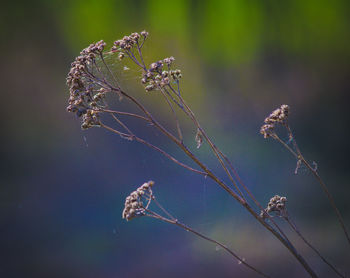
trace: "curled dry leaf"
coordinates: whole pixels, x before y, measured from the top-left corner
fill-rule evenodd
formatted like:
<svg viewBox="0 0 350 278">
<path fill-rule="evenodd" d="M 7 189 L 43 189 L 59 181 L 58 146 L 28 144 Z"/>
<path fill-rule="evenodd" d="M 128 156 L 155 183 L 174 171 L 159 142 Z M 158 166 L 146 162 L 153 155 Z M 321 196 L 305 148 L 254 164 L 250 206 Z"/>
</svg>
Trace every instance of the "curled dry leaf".
<svg viewBox="0 0 350 278">
<path fill-rule="evenodd" d="M 197 134 L 196 132 L 195 140 L 197 144 L 197 148 L 198 150 L 201 146 L 203 142 L 203 136 L 200 130 L 198 128 L 197 130 Z"/>
</svg>

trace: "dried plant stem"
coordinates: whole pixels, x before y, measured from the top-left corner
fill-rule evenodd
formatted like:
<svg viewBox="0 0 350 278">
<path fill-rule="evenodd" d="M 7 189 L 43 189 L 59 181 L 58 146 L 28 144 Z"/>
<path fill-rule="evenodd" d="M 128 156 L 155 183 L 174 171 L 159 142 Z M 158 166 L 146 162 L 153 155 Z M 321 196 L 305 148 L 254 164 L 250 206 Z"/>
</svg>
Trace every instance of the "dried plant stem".
<svg viewBox="0 0 350 278">
<path fill-rule="evenodd" d="M 162 221 L 171 224 L 175 225 L 185 230 L 186 231 L 190 232 L 199 237 L 217 245 L 224 249 L 226 251 L 236 259 L 238 260 L 238 262 L 244 265 L 253 271 L 262 276 L 267 278 L 271 277 L 266 274 L 249 264 L 242 258 L 240 257 L 234 252 L 225 245 L 219 242 L 218 241 L 206 236 L 199 232 L 184 224 L 180 222 L 176 219 L 171 216 L 171 219 L 166 218 L 148 209 L 145 209 L 146 212 L 148 212 L 148 216 Z M 160 209 L 164 210 L 166 212 L 163 208 Z"/>
<path fill-rule="evenodd" d="M 297 251 L 290 241 L 274 229 L 259 216 L 250 206 L 245 199 L 239 196 L 242 195 L 241 190 L 239 195 L 222 181 L 187 148 L 182 141 L 177 138 L 158 122 L 146 108 L 135 98 L 131 96 L 121 89 L 113 87 L 112 85 L 106 82 L 105 85 L 107 85 L 111 91 L 124 96 L 136 105 L 145 115 L 149 122 L 153 124 L 157 128 L 166 136 L 183 150 L 185 154 L 195 162 L 203 171 L 203 172 L 192 168 L 180 162 L 159 148 L 138 137 L 133 134 L 131 135 L 120 132 L 102 123 L 101 126 L 123 137 L 129 138 L 130 140 L 134 139 L 139 142 L 144 144 L 158 151 L 179 165 L 193 172 L 199 173 L 203 175 L 208 176 L 212 179 L 235 199 L 257 220 L 268 230 L 290 251 L 309 274 L 312 277 L 316 278 L 318 277 L 302 256 Z M 192 111 L 190 109 L 185 103 L 181 96 L 180 102 L 184 105 L 191 118 L 203 135 L 213 150 L 220 163 L 231 178 L 237 190 L 238 187 L 234 181 L 227 168 L 221 158 L 215 146 L 200 126 Z M 95 78 L 97 77 L 93 76 L 91 77 Z"/>
<path fill-rule="evenodd" d="M 305 165 L 313 175 L 319 183 L 321 187 L 325 193 L 332 207 L 343 230 L 349 244 L 350 244 L 350 237 L 345 225 L 343 218 L 340 212 L 335 203 L 334 199 L 323 180 L 322 179 L 319 175 L 316 169 L 309 164 L 302 154 L 298 146 L 291 130 L 291 129 L 288 124 L 285 124 L 290 140 L 292 140 L 293 145 L 295 149 L 295 151 L 289 147 L 286 143 L 281 140 L 277 134 L 274 134 L 273 138 L 277 140 L 279 142 L 289 151 L 296 157 L 296 159 Z"/>
<path fill-rule="evenodd" d="M 108 109 L 104 109 L 98 108 L 100 109 L 96 109 L 95 111 L 99 111 L 103 112 L 112 113 L 120 115 L 125 115 L 141 119 L 146 121 L 149 122 L 149 119 L 140 115 L 138 115 L 133 113 L 118 111 Z"/>
<path fill-rule="evenodd" d="M 232 172 L 236 178 L 238 182 L 252 200 L 261 211 L 264 212 L 264 209 L 260 202 L 257 200 L 248 188 L 243 182 L 240 178 L 238 174 L 232 164 L 232 163 L 225 154 L 223 154 L 218 148 L 218 150 L 220 154 L 229 166 Z M 274 220 L 267 212 L 266 215 L 268 219 L 269 219 L 278 230 L 285 239 L 289 242 L 291 242 L 290 241 L 287 236 L 279 226 Z"/>
<path fill-rule="evenodd" d="M 156 146 L 141 138 L 140 138 L 133 134 L 132 135 L 125 133 L 119 131 L 115 129 L 110 127 L 107 125 L 101 122 L 101 127 L 102 127 L 110 131 L 119 135 L 124 138 L 126 138 L 130 140 L 134 140 L 143 144 L 159 152 L 177 164 L 185 168 L 186 169 L 199 174 L 206 176 L 208 174 L 207 173 L 197 170 L 179 161 L 169 154 L 163 150 Z"/>
<path fill-rule="evenodd" d="M 141 138 L 135 135 L 117 116 L 124 113 L 111 110 L 109 113 L 113 118 L 126 132 L 122 132 L 109 126 L 102 122 L 98 115 L 91 114 L 91 111 L 106 108 L 101 105 L 97 108 L 89 108 L 89 112 L 85 110 L 85 123 L 88 127 L 98 125 L 127 139 L 137 141 L 159 152 L 177 164 L 193 172 L 208 176 L 244 207 L 251 215 L 269 231 L 290 251 L 309 274 L 312 277 L 318 277 L 302 256 L 300 255 L 284 233 L 277 226 L 278 231 L 263 219 L 250 205 L 245 198 L 239 186 L 235 181 L 229 169 L 226 165 L 227 161 L 220 150 L 214 144 L 209 137 L 201 127 L 193 112 L 185 102 L 181 95 L 178 79 L 181 74 L 177 71 L 171 73 L 177 75 L 172 77 L 177 80 L 177 92 L 165 79 L 161 83 L 157 83 L 154 76 L 155 72 L 161 74 L 158 68 L 159 62 L 151 64 L 151 70 L 147 69 L 143 61 L 142 54 L 138 45 L 138 52 L 141 62 L 137 59 L 132 51 L 132 47 L 124 48 L 123 52 L 137 65 L 145 71 L 144 74 L 150 74 L 150 78 L 153 78 L 149 88 L 154 89 L 154 84 L 158 84 L 162 87 L 170 89 L 169 93 L 166 89 L 160 91 L 166 96 L 166 93 L 174 103 L 179 106 L 193 122 L 196 128 L 206 140 L 220 164 L 226 173 L 235 188 L 233 189 L 225 183 L 197 158 L 184 143 L 182 139 L 182 135 L 177 117 L 175 119 L 177 126 L 178 137 L 173 134 L 155 119 L 149 111 L 134 97 L 127 93 L 118 86 L 113 86 L 105 77 L 103 73 L 90 54 L 94 57 L 95 46 L 99 49 L 105 47 L 102 41 L 96 45 L 92 45 L 87 49 L 82 52 L 83 56 L 77 59 L 74 64 L 69 76 L 68 81 L 71 87 L 71 99 L 69 109 L 73 112 L 81 109 L 79 101 L 75 96 L 74 86 L 81 86 L 75 83 L 76 78 L 75 75 L 82 76 L 92 85 L 97 85 L 111 92 L 124 97 L 133 103 L 139 108 L 143 115 L 134 114 L 132 113 L 124 114 L 135 118 L 142 119 L 151 124 L 174 143 L 196 164 L 202 169 L 202 172 L 180 162 L 163 150 Z M 188 230 L 197 235 L 203 238 L 218 244 L 217 242 L 206 237 L 173 219 L 168 219 L 171 223 Z M 116 42 L 117 45 L 127 45 L 131 42 L 126 40 Z M 108 72 L 111 72 L 105 62 L 101 53 L 103 65 L 107 67 Z M 82 59 L 88 59 L 89 63 L 82 65 Z M 229 251 L 226 246 L 220 244 L 225 250 Z M 173 108 L 168 98 L 166 98 L 171 108 Z M 143 32 L 143 37 L 147 36 L 147 32 Z M 140 35 L 135 33 L 133 39 Z M 170 93 L 173 93 L 176 96 L 172 98 Z M 97 72 L 93 71 L 93 67 L 96 67 Z M 83 102 L 85 96 L 81 96 Z M 170 63 L 171 59 L 166 60 Z M 84 112 L 78 111 L 80 114 Z"/>
<path fill-rule="evenodd" d="M 183 142 L 183 138 L 181 129 L 179 121 L 175 111 L 172 105 L 167 96 L 161 88 L 161 92 L 163 96 L 168 104 L 171 110 L 176 123 L 177 133 L 178 131 L 178 136 L 181 142 Z"/>
<path fill-rule="evenodd" d="M 220 163 L 238 192 L 242 198 L 246 201 L 243 194 L 238 185 L 238 184 L 246 191 L 250 197 L 259 208 L 263 211 L 263 207 L 256 199 L 249 190 L 244 184 L 239 177 L 232 164 L 225 154 L 223 154 L 217 146 L 213 143 L 204 130 L 200 125 L 194 114 L 190 108 L 185 102 L 181 95 L 179 86 L 178 84 L 177 93 L 170 84 L 169 86 L 171 90 L 178 98 L 182 106 L 179 106 L 192 120 L 197 128 L 198 128 L 205 139 L 218 159 Z M 286 234 L 283 231 L 270 215 L 268 215 L 269 220 L 271 221 L 285 239 L 290 245 L 292 245 Z M 229 170 L 226 166 L 223 160 L 227 163 L 232 172 L 236 178 L 238 182 L 237 184 L 234 180 Z"/>
<path fill-rule="evenodd" d="M 292 220 L 289 215 L 287 215 L 282 218 L 289 224 L 289 225 L 297 234 L 304 242 L 307 245 L 321 258 L 323 262 L 327 264 L 337 275 L 343 278 L 345 278 L 345 276 L 341 273 L 324 257 L 322 255 L 308 240 L 304 237 L 295 224 Z"/>
<path fill-rule="evenodd" d="M 108 65 L 107 64 L 104 59 L 103 54 L 104 53 L 100 52 L 100 55 L 99 55 L 104 65 L 108 71 L 108 72 L 114 81 L 114 84 L 119 88 L 120 86 L 118 81 L 116 77 L 112 72 Z"/>
<path fill-rule="evenodd" d="M 219 162 L 223 168 L 233 185 L 242 199 L 246 201 L 244 196 L 242 192 L 235 181 L 234 180 L 230 172 L 221 158 L 217 149 L 215 145 L 207 135 L 205 131 L 203 130 L 191 109 L 189 107 L 185 102 L 180 93 L 177 93 L 176 92 L 170 84 L 169 87 L 172 91 L 178 98 L 183 107 L 182 109 L 180 105 L 180 107 L 191 119 L 195 125 L 196 127 L 201 133 L 213 151 Z M 179 88 L 178 87 L 178 92 L 179 92 Z"/>
<path fill-rule="evenodd" d="M 153 124 L 156 127 L 164 134 L 168 137 L 184 151 L 204 172 L 227 192 L 248 210 L 253 216 L 257 220 L 279 240 L 296 258 L 299 262 L 309 274 L 310 276 L 315 278 L 318 277 L 302 256 L 300 255 L 290 241 L 284 238 L 280 233 L 275 230 L 258 215 L 250 206 L 247 202 L 238 195 L 229 187 L 208 169 L 194 154 L 185 147 L 185 145 L 169 132 L 159 123 L 158 123 L 142 104 L 139 103 L 135 98 L 120 90 L 121 94 L 136 104 L 145 114 Z M 118 90 L 115 88 L 110 88 L 113 90 Z M 152 148 L 158 148 L 153 146 Z"/>
</svg>

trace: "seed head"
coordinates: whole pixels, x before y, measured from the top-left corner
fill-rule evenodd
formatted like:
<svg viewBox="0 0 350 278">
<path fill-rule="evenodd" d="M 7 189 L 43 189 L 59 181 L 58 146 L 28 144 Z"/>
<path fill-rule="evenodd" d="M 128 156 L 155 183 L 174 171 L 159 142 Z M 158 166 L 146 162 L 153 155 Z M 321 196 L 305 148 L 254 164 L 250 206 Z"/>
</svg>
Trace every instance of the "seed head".
<svg viewBox="0 0 350 278">
<path fill-rule="evenodd" d="M 275 196 L 271 198 L 267 206 L 267 208 L 262 211 L 260 215 L 263 218 L 267 218 L 266 213 L 276 212 L 279 216 L 285 216 L 286 214 L 286 205 L 287 199 L 286 197 L 282 197 L 278 195 L 275 195 Z"/>
<path fill-rule="evenodd" d="M 124 211 L 123 209 L 122 217 L 128 221 L 136 217 L 144 216 L 152 198 L 152 189 L 151 189 L 154 184 L 154 182 L 153 181 L 149 181 L 140 186 L 137 190 L 132 192 L 127 198 L 126 196 Z M 148 200 L 148 204 L 145 206 L 143 202 L 143 196 L 147 194 Z"/>
<path fill-rule="evenodd" d="M 284 104 L 285 105 L 281 105 L 281 107 L 274 110 L 264 121 L 265 124 L 261 127 L 260 132 L 264 137 L 265 138 L 267 138 L 273 136 L 275 132 L 274 131 L 276 124 L 279 124 L 284 125 L 287 123 L 289 112 L 289 106 Z"/>
</svg>

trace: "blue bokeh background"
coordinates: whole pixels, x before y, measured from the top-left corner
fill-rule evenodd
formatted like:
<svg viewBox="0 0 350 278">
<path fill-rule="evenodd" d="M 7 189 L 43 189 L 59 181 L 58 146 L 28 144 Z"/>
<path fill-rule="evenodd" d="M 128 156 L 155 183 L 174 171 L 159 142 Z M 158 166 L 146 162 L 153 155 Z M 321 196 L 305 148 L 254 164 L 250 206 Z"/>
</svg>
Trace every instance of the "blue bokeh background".
<svg viewBox="0 0 350 278">
<path fill-rule="evenodd" d="M 79 120 L 65 111 L 68 95 L 65 78 L 74 57 L 90 43 L 102 39 L 109 43 L 131 32 L 146 29 L 151 35 L 144 51 L 148 63 L 170 56 L 176 56 L 176 66 L 183 71 L 183 95 L 212 139 L 232 159 L 242 179 L 263 204 L 274 194 L 287 196 L 289 210 L 305 236 L 343 270 L 349 272 L 349 248 L 325 196 L 312 176 L 303 168 L 295 175 L 296 161 L 278 143 L 263 139 L 259 132 L 263 119 L 283 102 L 291 106 L 290 122 L 306 158 L 318 163 L 319 172 L 329 186 L 348 226 L 350 226 L 349 185 L 349 85 L 350 69 L 349 2 L 340 0 L 248 1 L 239 0 L 229 1 L 136 1 L 93 0 L 78 1 L 31 1 L 15 1 L 4 3 L 0 12 L 2 48 L 1 83 L 1 142 L 0 193 L 1 277 L 82 277 L 86 278 L 181 277 L 256 277 L 219 248 L 173 226 L 146 218 L 126 222 L 121 219 L 125 196 L 148 179 L 156 181 L 155 192 L 162 204 L 185 223 L 225 243 L 250 262 L 274 276 L 291 277 L 304 277 L 305 273 L 292 256 L 227 194 L 210 180 L 189 172 L 142 145 L 124 140 L 101 129 L 81 131 Z M 334 277 L 330 270 L 282 223 L 300 251 L 321 277 Z M 155 143 L 159 144 L 182 161 L 189 162 L 174 145 L 148 127 L 139 125 L 137 130 Z M 139 84 L 139 71 L 133 69 L 119 73 L 125 87 L 146 98 Z M 162 101 L 154 95 L 145 99 L 147 106 L 166 124 L 172 120 Z M 224 174 L 204 144 L 197 153 L 219 176 Z M 195 130 L 186 122 L 186 141 L 195 150 Z"/>
</svg>

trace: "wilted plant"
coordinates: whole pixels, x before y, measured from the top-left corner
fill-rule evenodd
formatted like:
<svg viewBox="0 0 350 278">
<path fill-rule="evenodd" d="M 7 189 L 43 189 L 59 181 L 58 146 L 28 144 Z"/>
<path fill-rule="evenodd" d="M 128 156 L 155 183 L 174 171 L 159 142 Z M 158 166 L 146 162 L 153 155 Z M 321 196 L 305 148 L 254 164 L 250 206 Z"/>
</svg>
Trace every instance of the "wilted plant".
<svg viewBox="0 0 350 278">
<path fill-rule="evenodd" d="M 287 199 L 276 195 L 270 201 L 266 209 L 262 206 L 239 177 L 228 157 L 216 146 L 201 126 L 195 115 L 185 101 L 180 87 L 181 71 L 173 68 L 174 61 L 173 57 L 163 59 L 146 66 L 142 53 L 142 48 L 149 34 L 145 31 L 139 33 L 134 33 L 119 40 L 115 41 L 112 48 L 105 50 L 106 44 L 102 41 L 92 44 L 81 52 L 73 63 L 67 78 L 67 83 L 70 89 L 69 103 L 67 110 L 75 114 L 82 119 L 82 129 L 87 129 L 93 127 L 101 127 L 119 135 L 125 139 L 141 143 L 159 152 L 177 164 L 193 172 L 210 178 L 230 195 L 283 244 L 299 262 L 311 277 L 318 277 L 314 271 L 294 246 L 273 217 L 278 216 L 283 218 L 305 243 L 313 249 L 340 277 L 345 277 L 330 263 L 305 239 L 287 213 L 286 204 Z M 156 199 L 152 191 L 153 181 L 144 184 L 126 198 L 125 207 L 122 217 L 128 220 L 143 216 L 149 216 L 180 227 L 198 236 L 222 247 L 240 262 L 264 277 L 269 277 L 261 271 L 247 263 L 239 256 L 224 245 L 212 239 L 205 236 L 180 222 L 166 211 Z M 127 59 L 133 63 L 142 70 L 141 81 L 147 94 L 158 94 L 163 97 L 172 114 L 176 127 L 174 131 L 160 123 L 139 99 L 123 89 L 118 78 L 118 72 L 113 71 L 105 57 L 109 60 L 120 60 Z M 297 157 L 299 166 L 302 162 L 309 168 L 325 190 L 348 238 L 344 223 L 328 191 L 319 176 L 316 169 L 311 167 L 301 154 L 287 123 L 289 111 L 288 105 L 283 105 L 266 119 L 261 131 L 265 138 L 271 137 L 279 141 Z M 180 148 L 198 167 L 197 170 L 181 162 L 164 150 L 146 140 L 131 130 L 130 125 L 123 119 L 128 117 L 137 119 L 154 127 Z M 198 149 L 204 143 L 208 144 L 230 181 L 228 185 L 202 162 L 186 144 L 183 138 L 181 123 L 177 114 L 179 110 L 191 121 L 196 131 L 195 139 Z M 116 96 L 121 100 L 125 99 L 136 106 L 138 113 L 111 109 L 108 102 L 107 95 Z M 274 127 L 278 124 L 286 127 L 293 143 L 292 149 L 277 136 Z M 151 202 L 155 204 L 164 215 L 150 209 Z M 110 119 L 114 120 L 114 126 L 109 124 Z"/>
</svg>

